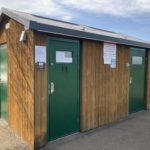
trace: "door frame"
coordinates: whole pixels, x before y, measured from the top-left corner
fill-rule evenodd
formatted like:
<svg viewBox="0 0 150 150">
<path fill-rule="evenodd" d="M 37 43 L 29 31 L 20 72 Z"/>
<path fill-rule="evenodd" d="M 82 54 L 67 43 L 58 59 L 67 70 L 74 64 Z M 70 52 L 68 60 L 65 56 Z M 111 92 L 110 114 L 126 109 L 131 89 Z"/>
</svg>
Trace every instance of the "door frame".
<svg viewBox="0 0 150 150">
<path fill-rule="evenodd" d="M 50 106 L 49 108 L 50 102 L 49 104 L 50 98 L 50 97 L 48 93 L 48 86 L 50 82 L 50 77 L 49 77 L 51 73 L 50 68 L 49 70 L 50 66 L 50 60 L 48 56 L 50 55 L 50 53 L 49 48 L 50 50 L 49 42 L 50 40 L 54 40 L 66 42 L 79 43 L 78 50 L 78 55 L 77 53 L 78 59 L 77 57 L 78 61 L 78 65 L 77 67 L 78 71 L 77 75 L 78 81 L 77 85 L 78 87 L 78 91 L 77 95 L 78 97 L 77 102 L 78 100 L 77 104 L 78 102 L 78 111 L 77 109 L 78 113 L 79 122 L 78 126 L 79 132 L 81 131 L 80 124 L 81 122 L 80 117 L 81 119 L 80 112 L 80 47 L 81 43 L 80 45 L 80 40 L 76 39 L 66 38 L 67 37 L 52 36 L 48 36 L 47 39 L 47 56 L 46 54 L 47 62 L 47 134 L 46 136 L 47 142 L 52 141 L 50 140 L 49 129 L 49 125 L 50 119 L 49 115 L 50 111 L 49 112 Z"/>
<path fill-rule="evenodd" d="M 8 68 L 9 70 L 8 65 L 8 44 L 6 43 L 0 43 L 0 48 L 2 46 L 6 46 L 6 51 L 7 61 L 6 59 L 7 63 L 7 118 L 3 118 L 7 123 L 8 121 L 9 113 L 8 104 L 9 106 L 8 95 Z M 0 119 L 2 119 L 1 108 L 1 98 L 0 101 Z M 0 88 L 0 92 L 1 92 L 1 86 Z M 0 93 L 0 94 L 1 94 L 2 93 Z"/>
<path fill-rule="evenodd" d="M 146 110 L 147 106 L 147 75 L 148 63 L 147 59 L 148 61 L 148 56 L 147 49 L 146 48 L 142 48 L 130 47 L 130 66 L 129 70 L 130 68 L 129 73 L 129 80 L 130 80 L 131 70 L 131 62 L 132 64 L 131 55 L 131 50 L 138 50 L 136 51 L 140 50 L 138 51 L 145 50 L 145 65 L 144 78 L 145 76 L 144 81 L 144 110 Z M 128 114 L 133 114 L 131 113 L 129 107 L 130 109 L 130 81 L 129 82 L 129 99 L 128 103 L 129 101 L 128 108 Z"/>
</svg>

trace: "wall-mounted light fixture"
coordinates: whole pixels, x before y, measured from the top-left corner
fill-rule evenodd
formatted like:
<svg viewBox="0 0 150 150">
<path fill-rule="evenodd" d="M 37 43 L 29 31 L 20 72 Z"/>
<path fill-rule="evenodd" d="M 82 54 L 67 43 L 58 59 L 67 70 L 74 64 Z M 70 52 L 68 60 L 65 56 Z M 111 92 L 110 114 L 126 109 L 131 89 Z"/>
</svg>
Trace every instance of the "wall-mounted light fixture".
<svg viewBox="0 0 150 150">
<path fill-rule="evenodd" d="M 10 23 L 6 23 L 8 24 L 5 24 L 5 28 L 7 31 L 10 27 Z"/>
<path fill-rule="evenodd" d="M 20 40 L 18 41 L 23 42 L 27 40 L 26 30 L 25 30 L 21 32 Z"/>
</svg>

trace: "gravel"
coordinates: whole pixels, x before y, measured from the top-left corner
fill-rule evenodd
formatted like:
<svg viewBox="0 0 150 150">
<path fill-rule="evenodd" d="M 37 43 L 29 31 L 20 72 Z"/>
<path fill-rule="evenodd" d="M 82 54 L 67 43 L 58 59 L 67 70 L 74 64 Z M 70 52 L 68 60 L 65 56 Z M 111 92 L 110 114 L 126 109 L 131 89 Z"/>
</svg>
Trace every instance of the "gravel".
<svg viewBox="0 0 150 150">
<path fill-rule="evenodd" d="M 27 145 L 26 143 L 16 136 L 15 135 L 9 128 L 7 124 L 4 120 L 0 120 L 0 150 L 30 150 L 30 149 Z"/>
</svg>

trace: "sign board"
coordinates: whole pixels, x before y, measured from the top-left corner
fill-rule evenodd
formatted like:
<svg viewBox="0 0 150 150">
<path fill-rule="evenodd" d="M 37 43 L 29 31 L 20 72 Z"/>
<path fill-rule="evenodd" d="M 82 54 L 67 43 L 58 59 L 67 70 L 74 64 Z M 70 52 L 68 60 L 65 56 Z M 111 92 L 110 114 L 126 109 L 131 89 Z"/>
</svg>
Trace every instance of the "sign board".
<svg viewBox="0 0 150 150">
<path fill-rule="evenodd" d="M 116 59 L 113 59 L 112 57 L 111 62 L 111 68 L 116 68 Z"/>
<path fill-rule="evenodd" d="M 38 62 L 42 63 L 46 63 L 46 46 L 35 46 L 35 63 L 40 63 Z"/>
<path fill-rule="evenodd" d="M 104 64 L 108 64 L 111 65 L 111 68 L 116 68 L 116 44 L 108 43 L 104 43 L 104 49 L 103 54 Z"/>
<path fill-rule="evenodd" d="M 72 58 L 72 52 L 68 51 L 56 51 L 56 63 L 72 63 L 73 59 Z"/>
</svg>

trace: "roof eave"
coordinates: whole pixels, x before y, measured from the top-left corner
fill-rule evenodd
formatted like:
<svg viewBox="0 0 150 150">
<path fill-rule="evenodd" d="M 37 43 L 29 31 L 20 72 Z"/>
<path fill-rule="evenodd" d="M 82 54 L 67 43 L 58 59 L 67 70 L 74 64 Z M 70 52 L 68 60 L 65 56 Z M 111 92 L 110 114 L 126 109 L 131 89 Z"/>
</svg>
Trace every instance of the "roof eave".
<svg viewBox="0 0 150 150">
<path fill-rule="evenodd" d="M 50 25 L 43 24 L 32 21 L 30 21 L 30 29 L 36 30 L 41 32 L 45 32 L 54 34 L 59 35 L 61 34 L 62 35 L 73 37 L 79 38 L 82 39 L 88 39 L 98 41 L 104 41 L 111 42 L 115 43 L 128 45 L 130 46 L 134 46 L 138 47 L 145 48 L 149 49 L 150 48 L 150 44 L 148 43 L 146 43 L 135 41 L 124 39 L 123 39 L 112 37 L 107 36 L 103 35 L 96 34 L 87 32 L 81 31 L 70 29 L 59 27 L 54 26 Z"/>
<path fill-rule="evenodd" d="M 2 20 L 4 16 L 4 15 L 1 11 L 0 14 L 0 24 Z"/>
<path fill-rule="evenodd" d="M 62 35 L 79 38 L 80 39 L 88 39 L 98 41 L 104 41 L 111 42 L 115 43 L 128 45 L 130 46 L 134 46 L 138 47 L 145 48 L 149 49 L 150 47 L 150 43 L 141 42 L 137 41 L 120 38 L 112 37 L 113 36 L 102 35 L 94 33 L 87 32 L 83 31 L 70 29 L 56 26 L 40 23 L 30 20 L 29 19 L 17 14 L 15 13 L 17 12 L 9 11 L 8 9 L 4 8 L 2 8 L 0 12 L 0 23 L 5 15 L 15 20 L 21 24 L 25 26 L 25 28 L 30 29 L 36 30 L 38 31 L 50 33 L 58 35 Z"/>
<path fill-rule="evenodd" d="M 13 19 L 23 25 L 27 28 L 29 28 L 30 23 L 31 22 L 23 17 L 19 16 L 12 12 L 11 12 L 8 10 L 4 8 L 2 8 L 0 12 L 0 23 L 5 15 Z"/>
</svg>

